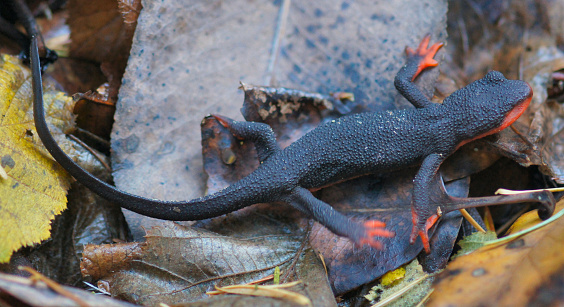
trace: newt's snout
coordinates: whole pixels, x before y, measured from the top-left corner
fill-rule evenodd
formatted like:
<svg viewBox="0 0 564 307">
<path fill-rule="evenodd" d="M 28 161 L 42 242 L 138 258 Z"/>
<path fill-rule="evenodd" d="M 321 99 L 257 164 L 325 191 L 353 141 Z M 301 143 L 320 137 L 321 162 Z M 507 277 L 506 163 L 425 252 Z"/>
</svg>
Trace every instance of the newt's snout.
<svg viewBox="0 0 564 307">
<path fill-rule="evenodd" d="M 514 91 L 519 92 L 515 95 L 521 97 L 521 101 L 523 102 L 531 99 L 533 95 L 533 91 L 531 86 L 526 82 L 521 80 L 509 80 L 514 84 L 510 85 L 516 90 Z"/>
<path fill-rule="evenodd" d="M 497 71 L 489 71 L 483 79 L 489 86 L 492 90 L 497 89 L 496 91 L 491 93 L 492 96 L 501 95 L 505 97 L 506 99 L 505 103 L 510 104 L 520 104 L 526 101 L 532 97 L 533 91 L 531 87 L 527 82 L 520 80 L 510 80 L 506 79 L 504 75 Z"/>
<path fill-rule="evenodd" d="M 513 87 L 519 92 L 514 96 L 519 97 L 515 102 L 514 105 L 510 111 L 506 114 L 503 121 L 501 125 L 497 131 L 501 131 L 515 122 L 525 111 L 528 107 L 532 99 L 533 95 L 533 91 L 531 87 L 527 82 L 519 80 L 511 80 L 510 82 L 516 83 Z"/>
</svg>

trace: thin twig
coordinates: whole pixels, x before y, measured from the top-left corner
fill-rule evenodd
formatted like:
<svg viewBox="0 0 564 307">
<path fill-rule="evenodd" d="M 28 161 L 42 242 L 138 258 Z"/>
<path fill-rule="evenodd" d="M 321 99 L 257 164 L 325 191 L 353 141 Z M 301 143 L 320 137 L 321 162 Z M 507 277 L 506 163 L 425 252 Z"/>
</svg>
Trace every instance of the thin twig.
<svg viewBox="0 0 564 307">
<path fill-rule="evenodd" d="M 312 221 L 310 220 L 308 224 L 308 228 L 306 230 L 304 238 L 299 248 L 296 252 L 294 258 L 290 264 L 289 264 L 288 268 L 284 274 L 280 277 L 280 281 L 281 283 L 285 283 L 290 274 L 293 270 L 305 248 L 306 245 L 309 241 L 309 235 L 311 231 L 312 227 Z"/>
<path fill-rule="evenodd" d="M 274 66 L 278 57 L 280 46 L 280 42 L 282 38 L 285 31 L 291 0 L 283 0 L 279 12 L 276 28 L 274 34 L 272 45 L 271 55 L 268 64 L 266 74 L 265 85 L 271 85 L 272 77 Z"/>
<path fill-rule="evenodd" d="M 30 279 L 33 282 L 41 281 L 45 284 L 51 289 L 61 295 L 70 299 L 75 302 L 82 307 L 89 307 L 90 305 L 73 293 L 66 289 L 62 286 L 56 282 L 43 275 L 30 267 L 20 266 L 17 269 L 25 271 L 31 274 Z"/>
<path fill-rule="evenodd" d="M 534 192 L 540 192 L 544 191 L 555 192 L 564 192 L 564 187 L 559 187 L 555 188 L 547 188 L 543 189 L 527 190 L 511 190 L 505 189 L 499 188 L 501 189 L 496 190 L 495 194 L 498 195 L 509 195 L 522 194 L 526 194 Z"/>
<path fill-rule="evenodd" d="M 487 233 L 486 232 L 478 222 L 468 213 L 466 209 L 459 209 L 460 212 L 467 221 L 479 231 L 483 233 Z"/>
<path fill-rule="evenodd" d="M 84 148 L 90 152 L 107 170 L 111 172 L 111 168 L 97 152 L 81 140 L 75 136 L 71 134 L 67 135 L 67 136 Z"/>
<path fill-rule="evenodd" d="M 534 150 L 538 147 L 535 145 L 529 140 L 519 131 L 512 125 L 510 125 L 511 130 L 516 134 L 529 146 Z"/>
</svg>

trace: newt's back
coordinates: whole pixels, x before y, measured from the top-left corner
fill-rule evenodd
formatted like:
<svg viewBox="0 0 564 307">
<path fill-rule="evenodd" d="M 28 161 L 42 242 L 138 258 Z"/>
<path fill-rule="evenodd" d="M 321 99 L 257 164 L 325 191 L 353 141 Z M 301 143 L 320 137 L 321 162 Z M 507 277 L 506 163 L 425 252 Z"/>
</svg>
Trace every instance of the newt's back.
<svg viewBox="0 0 564 307">
<path fill-rule="evenodd" d="M 321 125 L 305 135 L 278 154 L 272 157 L 270 163 L 277 164 L 277 168 L 283 168 L 285 172 L 293 173 L 298 178 L 300 185 L 306 188 L 316 188 L 340 181 L 370 173 L 393 170 L 419 163 L 434 147 L 440 143 L 435 132 L 439 130 L 442 119 L 440 104 L 430 108 L 396 110 L 377 113 L 362 113 L 343 117 Z M 262 165 L 267 168 L 272 165 Z"/>
</svg>

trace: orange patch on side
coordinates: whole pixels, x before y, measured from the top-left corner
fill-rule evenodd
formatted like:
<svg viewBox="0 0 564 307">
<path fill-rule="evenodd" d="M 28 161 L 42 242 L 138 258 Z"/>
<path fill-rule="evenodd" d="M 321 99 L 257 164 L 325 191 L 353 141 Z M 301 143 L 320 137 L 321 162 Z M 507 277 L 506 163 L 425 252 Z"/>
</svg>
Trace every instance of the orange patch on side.
<svg viewBox="0 0 564 307">
<path fill-rule="evenodd" d="M 521 103 L 509 112 L 509 113 L 505 118 L 501 125 L 494 133 L 496 133 L 508 127 L 518 119 L 525 111 L 529 105 L 532 99 L 532 94 L 530 97 Z"/>
</svg>

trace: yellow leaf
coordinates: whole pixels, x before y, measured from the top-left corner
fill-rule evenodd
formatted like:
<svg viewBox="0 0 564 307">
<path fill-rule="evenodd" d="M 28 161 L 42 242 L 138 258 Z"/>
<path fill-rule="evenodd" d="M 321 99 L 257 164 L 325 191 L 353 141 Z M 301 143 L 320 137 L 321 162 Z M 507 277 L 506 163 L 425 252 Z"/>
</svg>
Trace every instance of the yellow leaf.
<svg viewBox="0 0 564 307">
<path fill-rule="evenodd" d="M 537 210 L 533 210 L 526 213 L 519 217 L 506 233 L 506 235 L 510 235 L 529 228 L 541 223 L 543 222 L 538 216 Z M 559 202 L 556 206 L 554 213 L 558 212 L 564 209 L 564 202 Z"/>
<path fill-rule="evenodd" d="M 382 278 L 380 283 L 384 286 L 389 286 L 393 284 L 395 282 L 405 277 L 406 269 L 403 267 L 401 267 L 397 269 L 392 271 L 387 272 Z"/>
<path fill-rule="evenodd" d="M 373 287 L 365 297 L 368 300 L 376 304 L 371 306 L 416 306 L 431 290 L 432 277 L 428 274 L 424 272 L 416 257 L 411 263 L 404 266 L 405 270 L 402 278 L 397 280 L 388 286 L 384 286 L 382 283 Z M 402 272 L 397 270 L 399 274 Z"/>
<path fill-rule="evenodd" d="M 561 254 L 564 249 L 564 217 L 561 216 L 552 222 L 521 236 L 515 240 L 491 246 L 487 245 L 470 254 L 458 257 L 448 265 L 446 269 L 438 276 L 434 291 L 426 306 L 528 306 L 537 304 L 554 305 L 549 302 L 543 302 L 542 291 L 546 289 L 560 289 L 559 281 L 564 271 L 564 259 Z M 562 206 L 563 202 L 559 201 L 558 207 Z"/>
<path fill-rule="evenodd" d="M 0 263 L 8 262 L 13 252 L 24 246 L 32 245 L 50 237 L 50 222 L 54 217 L 66 208 L 66 192 L 70 184 L 70 176 L 51 157 L 42 144 L 38 136 L 33 122 L 31 78 L 29 70 L 20 64 L 18 59 L 4 54 L 0 59 L 0 163 L 8 178 L 0 178 Z M 74 123 L 72 111 L 73 103 L 72 99 L 57 91 L 46 89 L 44 97 L 48 120 L 52 132 L 57 141 L 65 148 L 71 148 L 70 144 L 65 138 L 62 131 L 70 129 Z"/>
</svg>

